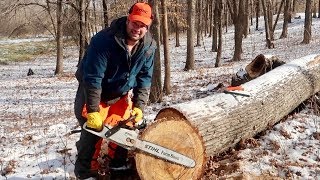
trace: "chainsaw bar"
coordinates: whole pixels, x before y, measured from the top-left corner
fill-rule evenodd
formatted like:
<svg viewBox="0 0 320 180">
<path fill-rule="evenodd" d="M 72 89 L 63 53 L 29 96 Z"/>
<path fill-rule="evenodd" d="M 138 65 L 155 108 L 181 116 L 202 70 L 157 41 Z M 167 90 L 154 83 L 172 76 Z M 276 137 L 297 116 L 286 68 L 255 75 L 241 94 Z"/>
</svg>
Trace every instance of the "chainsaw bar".
<svg viewBox="0 0 320 180">
<path fill-rule="evenodd" d="M 118 126 L 111 128 L 104 126 L 103 130 L 98 132 L 87 128 L 85 123 L 83 126 L 84 129 L 89 132 L 100 137 L 107 139 L 115 143 L 124 148 L 131 150 L 138 149 L 149 154 L 161 159 L 164 159 L 171 162 L 191 168 L 196 166 L 194 165 L 196 164 L 194 160 L 184 155 L 164 147 L 160 146 L 150 142 L 138 139 L 138 134 L 136 131 L 127 129 L 126 128 L 122 128 Z"/>
<path fill-rule="evenodd" d="M 135 143 L 135 147 L 140 150 L 148 153 L 155 156 L 156 157 L 167 160 L 171 162 L 185 166 L 191 168 L 195 167 L 195 161 L 192 159 L 186 156 L 174 151 L 156 144 L 146 141 L 140 140 L 138 139 Z"/>
</svg>

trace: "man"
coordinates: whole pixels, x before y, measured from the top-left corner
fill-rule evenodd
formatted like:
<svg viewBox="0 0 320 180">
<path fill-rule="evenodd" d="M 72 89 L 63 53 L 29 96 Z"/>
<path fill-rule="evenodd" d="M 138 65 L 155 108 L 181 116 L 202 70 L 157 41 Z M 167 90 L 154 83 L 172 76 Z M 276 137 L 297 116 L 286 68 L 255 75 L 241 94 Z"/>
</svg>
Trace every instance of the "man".
<svg viewBox="0 0 320 180">
<path fill-rule="evenodd" d="M 84 57 L 79 66 L 76 75 L 79 82 L 79 86 L 75 101 L 75 114 L 81 126 L 87 121 L 87 127 L 100 132 L 104 123 L 110 126 L 116 125 L 118 121 L 126 119 L 133 115 L 135 116 L 135 123 L 141 123 L 143 114 L 142 111 L 147 102 L 150 90 L 154 56 L 156 45 L 148 31 L 152 21 L 152 16 L 151 7 L 146 3 L 136 3 L 131 7 L 128 17 L 123 17 L 116 20 L 111 23 L 110 27 L 103 30 L 96 34 L 92 39 Z M 75 165 L 75 175 L 80 179 L 84 179 L 95 176 L 101 165 L 97 161 L 101 146 L 101 138 L 98 137 L 82 129 L 80 139 L 76 144 L 78 152 L 77 159 Z M 106 166 L 120 166 L 126 163 L 126 159 L 127 151 L 113 143 L 109 143 L 108 150 L 108 156 L 104 159 L 109 159 Z M 133 89 L 133 96 L 131 93 Z"/>
</svg>

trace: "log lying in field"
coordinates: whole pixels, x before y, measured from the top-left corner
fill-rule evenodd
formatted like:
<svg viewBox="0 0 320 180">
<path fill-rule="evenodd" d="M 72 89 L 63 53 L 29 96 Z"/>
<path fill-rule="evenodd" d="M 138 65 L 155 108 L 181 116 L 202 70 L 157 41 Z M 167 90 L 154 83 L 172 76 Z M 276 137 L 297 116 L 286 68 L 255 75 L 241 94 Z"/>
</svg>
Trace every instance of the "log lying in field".
<svg viewBox="0 0 320 180">
<path fill-rule="evenodd" d="M 141 153 L 136 153 L 136 165 L 141 179 L 199 179 L 203 172 L 207 157 L 217 154 L 233 146 L 243 138 L 249 138 L 264 130 L 270 125 L 274 124 L 288 114 L 302 102 L 320 90 L 320 55 L 311 55 L 293 61 L 277 68 L 253 80 L 242 85 L 245 91 L 250 94 L 250 97 L 246 97 L 220 93 L 208 97 L 187 102 L 163 109 L 159 112 L 154 123 L 147 127 L 141 136 L 144 139 L 174 150 L 190 157 L 196 161 L 196 166 L 193 168 L 187 168 Z"/>
</svg>

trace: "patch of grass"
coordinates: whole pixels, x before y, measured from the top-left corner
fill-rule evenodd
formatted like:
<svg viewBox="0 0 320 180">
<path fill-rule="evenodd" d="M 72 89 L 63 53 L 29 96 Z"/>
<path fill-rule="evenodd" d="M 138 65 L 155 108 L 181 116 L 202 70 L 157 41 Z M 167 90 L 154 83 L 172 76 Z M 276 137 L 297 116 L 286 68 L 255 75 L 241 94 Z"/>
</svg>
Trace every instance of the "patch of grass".
<svg viewBox="0 0 320 180">
<path fill-rule="evenodd" d="M 32 60 L 36 58 L 37 56 L 42 55 L 52 54 L 56 51 L 56 46 L 55 41 L 44 41 L 40 42 L 28 42 L 12 44 L 6 44 L 0 45 L 0 64 L 6 65 L 9 62 L 19 62 Z"/>
</svg>

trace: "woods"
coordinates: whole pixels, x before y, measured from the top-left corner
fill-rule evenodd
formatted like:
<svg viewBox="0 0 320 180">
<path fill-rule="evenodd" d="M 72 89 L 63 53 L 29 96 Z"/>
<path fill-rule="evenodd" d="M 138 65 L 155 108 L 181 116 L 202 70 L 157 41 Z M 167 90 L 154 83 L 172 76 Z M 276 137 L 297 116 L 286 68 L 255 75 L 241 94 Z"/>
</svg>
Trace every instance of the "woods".
<svg viewBox="0 0 320 180">
<path fill-rule="evenodd" d="M 280 54 L 284 51 L 289 51 L 281 55 L 281 60 L 289 62 L 308 53 L 312 46 L 317 46 L 319 40 L 314 22 L 318 22 L 320 10 L 320 1 L 314 0 L 301 1 L 295 0 L 149 0 L 153 11 L 153 23 L 149 29 L 158 47 L 155 54 L 152 83 L 146 117 L 150 125 L 140 136 L 146 140 L 151 141 L 189 155 L 197 161 L 196 167 L 191 170 L 177 165 L 173 165 L 142 153 L 136 153 L 137 170 L 142 179 L 153 179 L 161 175 L 165 179 L 192 179 L 200 178 L 206 170 L 209 159 L 235 147 L 238 142 L 254 135 L 275 124 L 302 102 L 319 90 L 319 57 L 309 56 L 296 62 L 289 63 L 282 69 L 275 71 L 273 75 L 267 75 L 243 86 L 250 94 L 249 98 L 216 93 L 212 86 L 219 82 L 229 85 L 231 75 L 258 53 L 271 53 Z M 63 81 L 71 84 L 74 68 L 81 61 L 92 38 L 97 32 L 109 26 L 115 18 L 128 15 L 128 10 L 133 3 L 143 1 L 95 0 L 5 0 L 0 3 L 1 14 L 0 37 L 11 38 L 50 37 L 54 43 L 55 71 L 44 70 L 45 74 L 57 82 Z M 43 109 L 34 102 L 35 97 L 51 94 L 47 92 L 33 94 L 39 86 L 26 88 L 20 84 L 8 89 L 18 89 L 18 93 L 31 95 L 31 99 L 17 98 L 4 98 L 3 102 L 31 104 L 28 108 L 28 118 L 32 119 L 42 113 L 32 114 L 33 109 Z M 24 84 L 32 86 L 35 78 L 42 78 L 35 70 L 35 76 L 26 77 Z M 23 67 L 38 63 L 35 69 L 47 68 L 47 61 L 42 62 L 27 62 Z M 58 111 L 59 115 L 52 117 L 58 119 L 64 114 L 71 115 L 70 110 L 61 112 L 59 108 L 50 109 Z M 52 83 L 56 89 L 52 95 L 58 94 L 60 88 L 62 92 L 66 87 Z M 73 101 L 71 92 L 61 102 Z M 59 104 L 49 98 L 45 98 L 48 105 Z M 23 76 L 24 72 L 8 74 Z M 215 164 L 209 167 L 218 171 Z M 50 89 L 52 84 L 48 84 L 44 89 Z M 284 166 L 277 162 L 277 169 Z M 316 133 L 309 138 L 317 137 Z M 273 78 L 279 76 L 283 79 Z"/>
<path fill-rule="evenodd" d="M 223 35 L 222 30 L 223 26 L 227 32 L 229 26 L 233 24 L 235 28 L 234 35 L 234 49 L 233 61 L 241 61 L 243 51 L 242 42 L 249 32 L 254 13 L 256 17 L 256 25 L 255 30 L 258 30 L 259 16 L 263 16 L 265 24 L 266 43 L 268 48 L 275 48 L 274 39 L 275 41 L 274 33 L 280 14 L 283 14 L 284 21 L 280 38 L 287 38 L 288 25 L 292 20 L 298 8 L 306 13 L 304 33 L 304 38 L 301 42 L 308 44 L 312 38 L 311 23 L 314 12 L 320 11 L 320 7 L 317 1 L 311 0 L 304 3 L 294 0 L 281 0 L 277 1 L 263 0 L 232 0 L 222 1 L 220 6 L 220 1 L 210 0 L 195 0 L 191 1 L 175 0 L 169 0 L 165 1 L 149 1 L 152 3 L 157 3 L 159 10 L 154 12 L 155 16 L 160 18 L 154 25 L 159 22 L 161 47 L 163 42 L 164 61 L 165 67 L 163 88 L 159 88 L 166 94 L 171 94 L 169 49 L 167 41 L 170 34 L 175 33 L 176 41 L 176 46 L 179 46 L 179 32 L 187 32 L 188 41 L 187 56 L 184 70 L 192 70 L 197 68 L 195 64 L 193 46 L 201 46 L 204 36 L 212 37 L 212 51 L 216 52 L 222 44 L 221 38 Z M 87 0 L 73 1 L 75 0 L 39 1 L 28 0 L 22 1 L 19 0 L 15 1 L 3 1 L 1 17 L 5 19 L 14 16 L 19 16 L 23 10 L 32 16 L 31 9 L 45 10 L 42 17 L 37 17 L 35 21 L 22 20 L 26 23 L 21 24 L 16 20 L 6 29 L 2 29 L 3 35 L 18 36 L 35 33 L 43 33 L 48 32 L 55 37 L 57 45 L 57 66 L 55 74 L 61 74 L 63 71 L 63 37 L 71 37 L 79 47 L 79 62 L 84 54 L 91 37 L 98 31 L 109 25 L 114 18 L 127 15 L 126 9 L 130 6 L 132 2 L 128 1 L 94 0 L 96 1 Z M 217 53 L 214 64 L 217 67 L 222 65 L 219 61 L 221 54 Z M 38 23 L 41 26 L 34 26 L 35 30 L 31 30 L 25 31 L 28 25 Z M 152 34 L 157 34 L 157 29 L 151 28 Z M 275 14 L 277 19 L 272 18 Z"/>
</svg>

